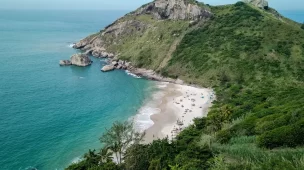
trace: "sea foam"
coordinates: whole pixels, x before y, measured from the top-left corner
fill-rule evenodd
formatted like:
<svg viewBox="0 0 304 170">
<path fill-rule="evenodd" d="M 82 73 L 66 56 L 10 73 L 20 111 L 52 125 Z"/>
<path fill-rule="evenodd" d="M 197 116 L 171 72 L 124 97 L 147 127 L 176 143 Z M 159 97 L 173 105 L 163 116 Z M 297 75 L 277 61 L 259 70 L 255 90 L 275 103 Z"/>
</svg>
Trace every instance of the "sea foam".
<svg viewBox="0 0 304 170">
<path fill-rule="evenodd" d="M 152 94 L 152 95 L 149 99 L 151 100 L 147 100 L 143 106 L 139 109 L 138 114 L 137 114 L 133 117 L 134 121 L 134 125 L 137 130 L 142 131 L 146 130 L 152 126 L 153 126 L 154 122 L 151 120 L 151 116 L 155 114 L 157 114 L 161 112 L 161 109 L 157 107 L 162 103 L 162 99 L 165 94 L 161 89 L 165 88 L 167 85 L 167 83 L 157 83 L 156 87 L 157 87 L 158 90 Z"/>
<path fill-rule="evenodd" d="M 127 70 L 125 71 L 126 73 L 127 74 L 135 78 L 141 78 L 141 77 L 134 74 Z"/>
</svg>

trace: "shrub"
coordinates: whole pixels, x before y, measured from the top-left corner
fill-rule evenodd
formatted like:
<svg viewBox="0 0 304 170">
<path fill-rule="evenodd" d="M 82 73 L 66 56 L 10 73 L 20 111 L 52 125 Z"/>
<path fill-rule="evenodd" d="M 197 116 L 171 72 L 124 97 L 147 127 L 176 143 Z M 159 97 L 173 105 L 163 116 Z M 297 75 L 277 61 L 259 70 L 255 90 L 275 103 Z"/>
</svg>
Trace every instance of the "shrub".
<svg viewBox="0 0 304 170">
<path fill-rule="evenodd" d="M 232 131 L 231 133 L 230 129 L 226 130 L 222 130 L 217 133 L 216 138 L 218 141 L 219 142 L 223 144 L 224 143 L 228 143 L 229 141 L 233 136 Z"/>
<path fill-rule="evenodd" d="M 280 127 L 270 131 L 264 133 L 260 136 L 259 136 L 257 141 L 259 146 L 268 148 L 272 149 L 273 148 L 285 146 L 289 147 L 293 147 L 304 144 L 304 119 L 294 124 Z"/>
</svg>

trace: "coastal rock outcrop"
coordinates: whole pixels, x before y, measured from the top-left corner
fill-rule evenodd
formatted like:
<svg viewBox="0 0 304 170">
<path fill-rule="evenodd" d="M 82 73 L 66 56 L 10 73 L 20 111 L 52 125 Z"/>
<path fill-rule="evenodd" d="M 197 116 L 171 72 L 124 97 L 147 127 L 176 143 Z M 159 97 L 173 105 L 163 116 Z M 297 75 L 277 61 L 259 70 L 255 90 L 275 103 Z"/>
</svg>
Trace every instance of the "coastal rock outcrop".
<svg viewBox="0 0 304 170">
<path fill-rule="evenodd" d="M 111 71 L 115 69 L 114 65 L 106 65 L 102 67 L 101 71 L 106 72 Z"/>
<path fill-rule="evenodd" d="M 94 57 L 103 58 L 107 57 L 112 58 L 116 56 L 112 52 L 119 53 L 117 46 L 121 47 L 122 46 L 134 40 L 134 37 L 147 37 L 147 31 L 159 32 L 158 28 L 159 29 L 163 29 L 162 27 L 168 23 L 162 21 L 166 20 L 170 22 L 180 21 L 184 21 L 184 23 L 188 23 L 190 27 L 196 24 L 200 21 L 208 20 L 213 15 L 208 7 L 202 3 L 196 1 L 184 0 L 155 0 L 147 4 L 128 14 L 117 20 L 100 31 L 100 32 L 87 37 L 76 43 L 75 43 L 73 47 L 84 51 L 84 53 L 93 55 Z M 167 31 L 160 36 L 155 33 L 150 33 L 155 35 L 160 41 L 166 34 L 172 34 Z M 181 31 L 178 29 L 174 32 L 175 29 L 165 28 L 173 32 L 177 39 L 180 34 L 175 34 L 175 32 Z"/>
<path fill-rule="evenodd" d="M 59 63 L 60 66 L 65 66 L 72 65 L 71 61 L 69 60 L 60 60 Z"/>
<path fill-rule="evenodd" d="M 80 66 L 84 67 L 85 66 L 91 65 L 92 61 L 89 57 L 89 56 L 85 54 L 79 53 L 80 54 L 75 54 L 71 56 L 70 60 L 72 64 L 73 65 Z"/>
<path fill-rule="evenodd" d="M 61 60 L 59 61 L 59 65 L 62 66 L 74 65 L 84 67 L 90 65 L 91 65 L 92 61 L 89 57 L 89 56 L 85 54 L 79 53 L 80 54 L 75 54 L 71 56 L 70 60 Z"/>
</svg>

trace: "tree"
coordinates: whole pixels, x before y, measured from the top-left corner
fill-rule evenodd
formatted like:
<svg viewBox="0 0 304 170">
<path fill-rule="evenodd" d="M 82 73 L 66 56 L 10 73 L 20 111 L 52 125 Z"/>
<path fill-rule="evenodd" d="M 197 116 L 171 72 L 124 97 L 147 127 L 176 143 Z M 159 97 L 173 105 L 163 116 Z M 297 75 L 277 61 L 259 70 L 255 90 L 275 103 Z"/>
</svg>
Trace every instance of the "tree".
<svg viewBox="0 0 304 170">
<path fill-rule="evenodd" d="M 94 164 L 96 165 L 98 162 L 98 155 L 95 154 L 95 150 L 89 150 L 89 152 L 84 155 L 84 157 L 87 163 L 91 165 L 95 165 Z"/>
<path fill-rule="evenodd" d="M 107 163 L 112 161 L 113 157 L 112 158 L 113 152 L 109 151 L 111 149 L 107 147 L 103 147 L 105 148 L 102 148 L 98 154 L 99 154 L 100 158 L 100 163 Z"/>
<path fill-rule="evenodd" d="M 100 139 L 101 143 L 102 143 L 112 151 L 116 154 L 115 155 L 118 164 L 121 164 L 123 155 L 123 152 L 132 144 L 138 144 L 143 138 L 145 134 L 146 133 L 140 133 L 135 131 L 133 127 L 133 123 L 129 121 L 124 121 L 126 122 L 115 122 L 111 128 L 106 130 L 106 131 L 102 136 Z"/>
<path fill-rule="evenodd" d="M 302 29 L 304 29 L 304 21 L 301 26 Z"/>
</svg>

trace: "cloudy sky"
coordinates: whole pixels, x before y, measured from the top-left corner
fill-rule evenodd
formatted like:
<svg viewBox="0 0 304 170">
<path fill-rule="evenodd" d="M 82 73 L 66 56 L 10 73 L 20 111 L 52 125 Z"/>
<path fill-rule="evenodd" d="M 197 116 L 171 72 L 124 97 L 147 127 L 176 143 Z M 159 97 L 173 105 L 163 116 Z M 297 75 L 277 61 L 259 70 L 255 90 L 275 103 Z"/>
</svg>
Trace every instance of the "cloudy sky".
<svg viewBox="0 0 304 170">
<path fill-rule="evenodd" d="M 1 2 L 0 9 L 68 9 L 72 10 L 77 9 L 83 9 L 87 10 L 92 9 L 103 9 L 114 10 L 112 9 L 119 10 L 131 10 L 135 9 L 145 3 L 152 1 L 153 0 L 128 0 L 130 1 L 124 0 L 0 0 Z M 304 0 L 269 0 L 270 6 L 276 9 L 281 10 L 304 10 Z M 224 4 L 234 3 L 239 0 L 199 0 L 207 4 L 215 5 Z"/>
</svg>

